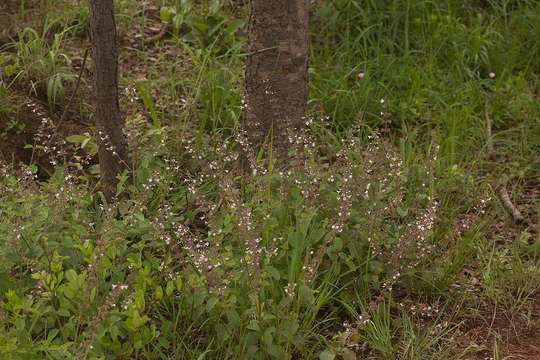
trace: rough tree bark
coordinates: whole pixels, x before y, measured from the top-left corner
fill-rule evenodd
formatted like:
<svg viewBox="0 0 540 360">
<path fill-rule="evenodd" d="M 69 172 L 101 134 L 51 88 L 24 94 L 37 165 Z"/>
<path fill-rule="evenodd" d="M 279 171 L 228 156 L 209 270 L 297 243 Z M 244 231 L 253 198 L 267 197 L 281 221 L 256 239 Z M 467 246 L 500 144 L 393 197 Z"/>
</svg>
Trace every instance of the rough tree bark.
<svg viewBox="0 0 540 360">
<path fill-rule="evenodd" d="M 94 66 L 94 116 L 98 135 L 100 174 L 100 181 L 101 189 L 107 198 L 111 198 L 116 193 L 117 176 L 129 168 L 128 163 L 126 141 L 122 130 L 123 122 L 119 106 L 117 77 L 118 73 L 117 39 L 113 0 L 90 0 L 89 4 Z"/>
<path fill-rule="evenodd" d="M 249 54 L 246 64 L 245 103 L 245 128 L 252 143 L 257 146 L 263 144 L 268 135 L 272 135 L 273 147 L 279 157 L 286 155 L 289 144 L 289 132 L 293 133 L 305 126 L 305 116 L 308 92 L 308 23 L 309 17 L 308 0 L 250 0 Z"/>
</svg>

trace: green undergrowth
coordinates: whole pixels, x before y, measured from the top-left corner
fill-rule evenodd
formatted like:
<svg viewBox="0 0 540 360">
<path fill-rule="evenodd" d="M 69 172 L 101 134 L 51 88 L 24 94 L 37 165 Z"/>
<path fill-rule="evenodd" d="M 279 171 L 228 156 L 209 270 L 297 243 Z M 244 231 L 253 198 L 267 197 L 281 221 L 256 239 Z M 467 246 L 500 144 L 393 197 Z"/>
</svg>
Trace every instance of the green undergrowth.
<svg viewBox="0 0 540 360">
<path fill-rule="evenodd" d="M 241 123 L 247 12 L 234 1 L 156 1 L 152 11 L 135 0 L 116 1 L 121 50 L 120 84 L 134 175 L 122 177 L 117 201 L 107 204 L 96 192 L 95 142 L 93 129 L 67 138 L 73 156 L 64 154 L 49 180 L 36 180 L 37 165 L 20 166 L 3 156 L 0 181 L 0 358 L 11 359 L 396 359 L 459 359 L 484 350 L 494 356 L 487 337 L 485 347 L 462 344 L 470 323 L 492 323 L 493 310 L 518 327 L 533 323 L 531 308 L 540 281 L 538 232 L 511 225 L 496 195 L 497 182 L 506 174 L 511 198 L 524 208 L 530 223 L 539 224 L 536 194 L 540 177 L 540 60 L 540 5 L 535 1 L 367 1 L 345 0 L 312 2 L 310 66 L 309 130 L 304 146 L 291 152 L 290 173 L 274 167 L 266 158 L 251 155 L 249 172 L 239 164 L 242 145 Z M 80 41 L 89 26 L 85 5 L 49 0 L 41 7 L 28 1 L 23 11 L 42 9 L 45 27 L 21 26 L 18 37 L 0 51 L 0 121 L 7 125 L 18 123 L 9 101 L 11 93 L 23 89 L 46 98 L 52 108 L 62 104 L 77 75 L 72 67 L 73 41 Z M 135 35 L 162 22 L 171 22 L 170 34 L 152 45 L 138 45 Z M 2 136 L 16 136 L 9 126 L 2 126 Z M 35 157 L 52 155 L 35 145 Z"/>
</svg>

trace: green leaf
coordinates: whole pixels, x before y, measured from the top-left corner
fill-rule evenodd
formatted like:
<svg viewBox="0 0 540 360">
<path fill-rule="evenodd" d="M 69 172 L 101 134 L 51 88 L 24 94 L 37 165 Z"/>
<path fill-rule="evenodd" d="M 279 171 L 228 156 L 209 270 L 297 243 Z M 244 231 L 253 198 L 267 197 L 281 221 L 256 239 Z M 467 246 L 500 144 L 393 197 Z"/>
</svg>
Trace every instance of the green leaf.
<svg viewBox="0 0 540 360">
<path fill-rule="evenodd" d="M 169 22 L 176 13 L 176 9 L 173 7 L 162 7 L 160 10 L 160 19 L 164 22 Z"/>
<path fill-rule="evenodd" d="M 157 300 L 161 300 L 163 297 L 163 289 L 159 284 L 155 289 L 155 297 Z"/>
<path fill-rule="evenodd" d="M 313 295 L 313 291 L 306 285 L 304 284 L 299 287 L 298 293 L 299 301 L 301 305 L 309 306 L 313 305 L 315 300 Z"/>
<path fill-rule="evenodd" d="M 201 34 L 205 34 L 207 33 L 209 29 L 209 25 L 206 20 L 202 17 L 198 16 L 194 16 L 191 20 L 190 23 L 191 27 L 199 33 Z"/>
<path fill-rule="evenodd" d="M 215 328 L 216 332 L 216 335 L 223 341 L 227 340 L 230 336 L 231 335 L 231 331 L 227 327 L 222 324 L 217 324 Z"/>
<path fill-rule="evenodd" d="M 181 0 L 180 5 L 181 11 L 184 13 L 186 13 L 190 11 L 192 7 L 192 0 Z"/>
<path fill-rule="evenodd" d="M 182 290 L 183 286 L 183 281 L 182 277 L 178 276 L 177 276 L 175 281 L 176 283 L 176 288 L 178 291 Z"/>
<path fill-rule="evenodd" d="M 268 313 L 264 313 L 263 316 L 263 320 L 266 321 L 271 321 L 277 319 L 277 317 L 273 314 Z"/>
<path fill-rule="evenodd" d="M 276 280 L 279 280 L 281 276 L 279 270 L 272 266 L 266 266 L 266 270 L 269 275 Z"/>
<path fill-rule="evenodd" d="M 70 269 L 65 272 L 65 278 L 70 282 L 75 282 L 78 280 L 78 276 L 75 270 L 71 269 Z"/>
<path fill-rule="evenodd" d="M 173 28 L 175 31 L 179 31 L 184 23 L 185 21 L 185 17 L 183 13 L 182 13 L 175 15 L 172 20 Z"/>
<path fill-rule="evenodd" d="M 251 320 L 248 325 L 247 328 L 247 329 L 252 330 L 258 332 L 262 331 L 257 320 Z"/>
<path fill-rule="evenodd" d="M 145 324 L 145 323 L 149 321 L 149 317 L 145 315 L 144 316 L 140 316 L 139 312 L 137 310 L 133 309 L 131 312 L 130 316 L 126 320 L 126 325 L 130 330 L 134 331 Z"/>
<path fill-rule="evenodd" d="M 71 315 L 71 314 L 67 309 L 61 308 L 57 311 L 57 314 L 63 317 L 70 317 Z"/>
<path fill-rule="evenodd" d="M 322 360 L 333 360 L 336 358 L 336 354 L 331 350 L 327 349 L 328 350 L 325 350 L 319 354 L 319 359 Z"/>
<path fill-rule="evenodd" d="M 58 329 L 52 329 L 47 335 L 47 342 L 51 343 L 57 335 L 58 335 L 59 331 Z"/>
<path fill-rule="evenodd" d="M 396 209 L 397 213 L 402 217 L 406 217 L 408 214 L 408 210 L 407 208 L 403 209 L 399 207 L 397 208 Z"/>
<path fill-rule="evenodd" d="M 50 77 L 47 83 L 47 96 L 49 105 L 52 109 L 56 104 L 57 100 L 63 96 L 64 92 L 64 88 L 62 78 L 58 73 L 54 76 Z"/>
<path fill-rule="evenodd" d="M 66 140 L 67 141 L 71 143 L 78 144 L 82 144 L 89 139 L 88 137 L 84 135 L 80 135 L 76 134 L 77 135 L 72 135 L 67 137 Z"/>
<path fill-rule="evenodd" d="M 229 326 L 233 328 L 234 329 L 238 328 L 240 326 L 241 320 L 236 310 L 231 309 L 227 311 L 226 314 L 228 320 Z"/>
<path fill-rule="evenodd" d="M 236 19 L 238 20 L 233 20 L 228 22 L 227 28 L 226 30 L 227 34 L 232 35 L 234 35 L 236 32 L 237 31 L 244 26 L 245 22 L 242 20 Z"/>
<path fill-rule="evenodd" d="M 211 297 L 207 302 L 206 307 L 206 311 L 209 312 L 219 303 L 219 299 L 215 297 Z"/>
<path fill-rule="evenodd" d="M 165 291 L 166 295 L 169 296 L 173 293 L 174 289 L 174 284 L 170 279 L 167 283 Z"/>
<path fill-rule="evenodd" d="M 262 337 L 263 341 L 267 347 L 269 347 L 273 345 L 274 341 L 274 337 L 275 327 L 268 327 L 264 332 L 263 336 Z"/>
<path fill-rule="evenodd" d="M 18 66 L 15 64 L 12 64 L 5 66 L 4 69 L 5 74 L 7 77 L 11 77 L 16 74 L 18 70 Z"/>
<path fill-rule="evenodd" d="M 38 280 L 42 279 L 43 278 L 43 274 L 40 272 L 36 272 L 38 273 L 32 273 L 31 276 L 33 279 Z"/>
<path fill-rule="evenodd" d="M 220 1 L 221 0 L 210 0 L 209 12 L 212 14 L 215 14 L 219 12 L 221 6 Z"/>
<path fill-rule="evenodd" d="M 299 327 L 299 323 L 296 319 L 292 318 L 293 319 L 287 319 L 282 322 L 281 326 L 283 330 L 284 335 L 289 339 L 292 340 L 294 336 L 297 332 Z"/>
<path fill-rule="evenodd" d="M 336 237 L 333 242 L 332 246 L 332 251 L 334 252 L 338 252 L 342 250 L 343 246 L 343 241 L 340 237 Z"/>
<path fill-rule="evenodd" d="M 382 262 L 376 260 L 372 260 L 369 264 L 369 271 L 374 274 L 381 274 L 384 270 L 384 266 Z"/>
<path fill-rule="evenodd" d="M 91 139 L 89 138 L 87 138 L 81 142 L 81 149 L 84 149 L 85 147 Z"/>
<path fill-rule="evenodd" d="M 88 168 L 88 172 L 91 174 L 96 175 L 100 173 L 99 165 L 97 164 L 95 165 L 93 165 Z"/>
<path fill-rule="evenodd" d="M 158 118 L 153 99 L 151 95 L 151 92 L 146 81 L 138 81 L 135 86 L 139 95 L 143 101 L 143 103 L 150 116 L 152 120 L 152 124 L 154 128 L 161 128 L 161 124 Z"/>
</svg>

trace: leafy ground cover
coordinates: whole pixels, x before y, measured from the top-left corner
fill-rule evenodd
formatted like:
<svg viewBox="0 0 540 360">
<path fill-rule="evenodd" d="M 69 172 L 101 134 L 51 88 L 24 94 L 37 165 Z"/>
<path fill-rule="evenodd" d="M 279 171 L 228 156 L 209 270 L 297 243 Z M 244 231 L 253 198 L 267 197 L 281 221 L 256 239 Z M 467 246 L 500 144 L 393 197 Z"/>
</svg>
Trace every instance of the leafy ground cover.
<svg viewBox="0 0 540 360">
<path fill-rule="evenodd" d="M 12 24 L 0 33 L 0 150 L 2 163 L 0 189 L 0 356 L 7 359 L 253 359 L 539 359 L 540 351 L 535 335 L 540 331 L 539 203 L 540 183 L 540 5 L 535 1 L 312 1 L 311 29 L 309 131 L 300 136 L 287 171 L 254 154 L 240 131 L 247 8 L 237 1 L 116 1 L 120 37 L 121 101 L 133 164 L 133 176 L 124 178 L 118 189 L 129 194 L 108 205 L 96 192 L 96 143 L 90 108 L 91 59 L 86 59 L 88 16 L 85 1 L 50 0 L 46 1 L 8 1 L 0 5 L 0 22 Z M 504 177 L 510 197 L 526 220 L 516 225 L 497 197 Z M 241 163 L 243 152 L 254 173 L 246 173 Z M 73 101 L 69 101 L 80 76 L 81 84 Z"/>
</svg>

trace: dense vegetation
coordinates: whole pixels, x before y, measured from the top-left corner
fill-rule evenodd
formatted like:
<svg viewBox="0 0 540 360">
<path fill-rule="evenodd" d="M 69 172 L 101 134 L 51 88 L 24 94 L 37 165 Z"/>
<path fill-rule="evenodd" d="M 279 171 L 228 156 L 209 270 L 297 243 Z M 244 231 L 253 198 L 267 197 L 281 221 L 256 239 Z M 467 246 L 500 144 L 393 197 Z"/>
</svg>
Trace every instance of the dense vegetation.
<svg viewBox="0 0 540 360">
<path fill-rule="evenodd" d="M 308 131 L 298 135 L 285 170 L 252 148 L 241 131 L 248 6 L 232 0 L 115 0 L 119 36 L 121 101 L 132 172 L 121 177 L 114 201 L 108 201 L 98 192 L 97 133 L 92 123 L 90 58 L 86 59 L 88 16 L 86 0 L 6 1 L 0 4 L 0 23 L 9 24 L 0 35 L 0 359 L 12 359 L 504 359 L 506 355 L 539 360 L 540 350 L 533 334 L 540 330 L 539 204 L 540 174 L 540 2 L 530 0 L 440 1 L 410 0 L 340 0 L 311 2 L 310 85 Z M 524 216 L 515 222 L 498 197 L 503 189 Z"/>
</svg>

